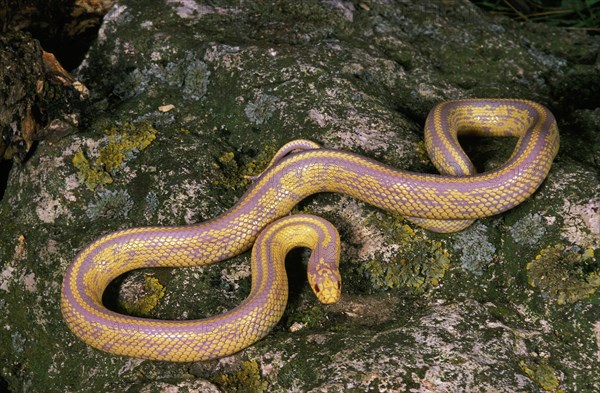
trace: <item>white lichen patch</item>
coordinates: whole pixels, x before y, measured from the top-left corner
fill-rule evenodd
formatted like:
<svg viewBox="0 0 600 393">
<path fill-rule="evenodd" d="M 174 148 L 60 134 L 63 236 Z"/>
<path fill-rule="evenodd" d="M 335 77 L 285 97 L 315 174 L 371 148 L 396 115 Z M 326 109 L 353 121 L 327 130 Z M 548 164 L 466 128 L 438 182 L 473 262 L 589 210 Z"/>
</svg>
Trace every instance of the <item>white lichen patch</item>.
<svg viewBox="0 0 600 393">
<path fill-rule="evenodd" d="M 138 367 L 144 360 L 143 359 L 129 358 L 128 358 L 126 362 L 123 365 L 118 371 L 117 373 L 119 377 L 129 374 L 135 371 Z"/>
<path fill-rule="evenodd" d="M 23 288 L 27 291 L 33 293 L 37 291 L 37 282 L 36 277 L 34 273 L 27 273 L 17 268 L 19 267 L 10 266 L 6 266 L 0 274 L 0 290 L 7 292 L 11 289 L 9 288 L 16 286 L 20 288 Z"/>
<path fill-rule="evenodd" d="M 129 212 L 133 207 L 134 203 L 129 193 L 125 190 L 110 190 L 106 189 L 98 193 L 95 201 L 88 204 L 86 208 L 86 215 L 92 220 L 96 220 L 101 218 L 106 219 L 127 218 Z"/>
<path fill-rule="evenodd" d="M 308 118 L 310 119 L 320 127 L 323 128 L 330 124 L 332 120 L 332 116 L 331 116 L 323 111 L 315 108 L 309 110 L 308 114 Z"/>
<path fill-rule="evenodd" d="M 65 179 L 65 190 L 67 191 L 71 191 L 76 189 L 80 186 L 80 182 L 76 174 L 68 175 Z M 73 202 L 77 201 L 77 198 L 74 193 L 70 192 L 64 194 L 65 199 L 69 201 L 69 202 Z"/>
<path fill-rule="evenodd" d="M 575 203 L 565 198 L 562 209 L 564 217 L 564 223 L 562 236 L 571 243 L 578 245 L 583 248 L 591 247 L 596 248 L 600 247 L 600 198 L 595 198 L 580 204 Z"/>
<path fill-rule="evenodd" d="M 225 294 L 226 296 L 231 295 L 232 298 L 236 296 L 235 292 L 240 288 L 239 281 L 247 278 L 251 276 L 251 269 L 249 263 L 244 263 L 240 264 L 236 263 L 221 271 L 222 275 L 222 279 L 229 283 L 232 287 L 233 291 L 226 291 Z"/>
<path fill-rule="evenodd" d="M 486 226 L 478 222 L 464 231 L 456 235 L 457 239 L 453 248 L 462 252 L 460 259 L 462 267 L 467 270 L 476 275 L 482 275 L 487 264 L 491 263 L 496 252 L 496 247 L 489 241 Z"/>
<path fill-rule="evenodd" d="M 213 68 L 218 69 L 222 67 L 225 70 L 230 71 L 234 70 L 239 71 L 243 71 L 242 60 L 243 51 L 242 53 L 239 46 L 232 46 L 222 44 L 224 45 L 213 45 L 207 49 L 203 59 L 208 63 L 210 63 Z"/>
<path fill-rule="evenodd" d="M 276 376 L 283 366 L 285 366 L 289 362 L 293 360 L 296 356 L 295 354 L 289 354 L 279 351 L 272 351 L 265 354 L 261 354 L 257 351 L 253 351 L 251 346 L 248 351 L 251 358 L 256 358 L 261 355 L 261 361 L 259 362 L 261 369 L 261 374 L 266 377 L 272 374 Z"/>
<path fill-rule="evenodd" d="M 100 148 L 100 144 L 101 140 L 97 139 L 89 138 L 84 138 L 77 135 L 72 136 L 70 145 L 65 148 L 63 152 L 63 158 L 68 160 L 72 160 L 72 158 L 78 151 L 83 150 L 87 152 L 91 155 L 97 156 L 98 152 Z"/>
<path fill-rule="evenodd" d="M 546 229 L 544 225 L 542 216 L 536 213 L 537 214 L 529 214 L 517 221 L 509 230 L 510 234 L 517 243 L 523 245 L 534 245 L 542 238 L 546 231 Z"/>
<path fill-rule="evenodd" d="M 345 1 L 326 0 L 322 2 L 328 6 L 340 13 L 348 22 L 353 22 L 354 12 L 357 10 L 353 3 Z M 363 8 L 365 3 L 360 3 Z"/>
<path fill-rule="evenodd" d="M 12 266 L 8 266 L 4 268 L 4 269 L 0 274 L 0 289 L 7 292 L 9 291 L 9 285 L 12 281 L 13 279 L 13 275 L 16 269 Z"/>
<path fill-rule="evenodd" d="M 37 288 L 36 289 L 37 282 L 36 277 L 34 273 L 30 273 L 23 276 L 23 282 L 25 290 L 29 292 L 34 293 L 35 292 Z"/>
<path fill-rule="evenodd" d="M 40 221 L 47 224 L 54 224 L 57 218 L 63 215 L 70 216 L 70 212 L 57 198 L 53 198 L 46 190 L 43 190 L 40 195 L 40 198 L 35 209 L 36 214 Z"/>
<path fill-rule="evenodd" d="M 255 100 L 248 103 L 245 108 L 244 111 L 249 121 L 256 125 L 260 125 L 266 123 L 274 114 L 278 110 L 282 110 L 285 104 L 277 97 L 262 93 L 261 92 Z"/>
<path fill-rule="evenodd" d="M 42 245 L 42 247 L 39 252 L 39 256 L 41 260 L 47 263 L 52 263 L 53 259 L 50 259 L 56 256 L 60 257 L 60 255 L 56 255 L 60 252 L 59 247 L 59 243 L 54 239 L 48 239 L 46 243 Z"/>
<path fill-rule="evenodd" d="M 118 22 L 126 18 L 126 12 L 128 9 L 128 7 L 117 2 L 111 9 L 103 18 L 103 22 L 98 32 L 98 39 L 99 43 L 104 43 L 107 39 L 107 32 L 112 32 Z"/>
</svg>

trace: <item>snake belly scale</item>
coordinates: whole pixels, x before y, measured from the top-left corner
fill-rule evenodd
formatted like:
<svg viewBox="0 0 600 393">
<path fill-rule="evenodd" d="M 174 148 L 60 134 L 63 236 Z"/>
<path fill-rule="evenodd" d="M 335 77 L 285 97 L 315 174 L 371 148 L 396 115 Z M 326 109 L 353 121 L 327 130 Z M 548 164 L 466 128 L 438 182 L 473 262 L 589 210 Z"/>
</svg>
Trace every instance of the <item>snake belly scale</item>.
<svg viewBox="0 0 600 393">
<path fill-rule="evenodd" d="M 449 232 L 463 229 L 476 219 L 501 213 L 521 203 L 533 193 L 547 176 L 559 145 L 558 129 L 553 115 L 543 106 L 527 100 L 486 99 L 449 101 L 435 106 L 426 120 L 425 143 L 432 161 L 442 174 L 425 174 L 399 170 L 350 152 L 321 148 L 312 142 L 302 141 L 291 142 L 283 147 L 269 166 L 230 210 L 210 221 L 189 226 L 132 228 L 105 235 L 83 249 L 68 268 L 63 281 L 61 308 L 66 323 L 75 334 L 89 345 L 111 353 L 158 360 L 189 361 L 212 359 L 235 353 L 264 337 L 282 316 L 287 300 L 287 281 L 283 260 L 287 251 L 295 247 L 312 248 L 308 269 L 309 284 L 323 303 L 337 302 L 341 287 L 338 266 L 340 241 L 336 230 L 324 219 L 307 215 L 286 216 L 299 201 L 316 192 L 334 192 L 346 194 L 386 210 L 397 212 L 432 231 Z M 179 267 L 205 265 L 226 259 L 245 251 L 253 245 L 252 258 L 252 288 L 249 296 L 242 304 L 223 314 L 200 320 L 175 321 L 140 318 L 119 314 L 104 308 L 101 295 L 111 281 L 127 271 L 148 267 Z M 456 139 L 459 134 L 519 137 L 515 149 L 505 164 L 491 171 L 478 174 Z"/>
</svg>

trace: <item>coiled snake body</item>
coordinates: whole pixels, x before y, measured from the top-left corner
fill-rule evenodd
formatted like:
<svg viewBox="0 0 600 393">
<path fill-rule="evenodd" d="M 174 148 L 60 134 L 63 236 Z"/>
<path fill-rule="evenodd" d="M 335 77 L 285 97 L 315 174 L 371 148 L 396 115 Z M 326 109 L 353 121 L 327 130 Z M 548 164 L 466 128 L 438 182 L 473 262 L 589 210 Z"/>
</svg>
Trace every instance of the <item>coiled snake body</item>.
<svg viewBox="0 0 600 393">
<path fill-rule="evenodd" d="M 269 166 L 231 209 L 215 219 L 196 225 L 176 227 L 146 227 L 127 229 L 103 236 L 80 252 L 66 271 L 63 283 L 61 307 L 65 321 L 72 331 L 89 345 L 108 352 L 142 358 L 173 361 L 190 361 L 211 359 L 235 353 L 264 337 L 282 316 L 287 300 L 287 281 L 283 260 L 288 250 L 299 246 L 312 248 L 308 270 L 309 284 L 323 303 L 336 302 L 340 294 L 340 277 L 337 268 L 339 256 L 339 238 L 336 230 L 325 220 L 309 215 L 286 216 L 297 203 L 308 195 L 320 192 L 336 192 L 346 194 L 387 210 L 400 213 L 416 223 L 434 231 L 449 232 L 463 229 L 475 219 L 501 213 L 524 201 L 538 188 L 547 175 L 559 144 L 558 130 L 553 115 L 543 106 L 526 100 L 462 100 L 445 102 L 436 106 L 428 116 L 425 129 L 425 142 L 432 161 L 442 175 L 401 171 L 353 153 L 320 148 L 314 143 L 302 140 L 291 142 L 283 147 Z M 248 249 L 256 241 L 252 254 L 252 289 L 247 299 L 237 307 L 223 314 L 200 320 L 155 320 L 122 315 L 106 309 L 102 303 L 102 293 L 112 280 L 127 271 L 147 267 L 171 267 L 204 265 L 227 259 Z M 468 134 L 488 136 L 514 136 L 519 138 L 513 153 L 506 163 L 495 170 L 478 174 L 458 143 L 457 134 Z"/>
</svg>

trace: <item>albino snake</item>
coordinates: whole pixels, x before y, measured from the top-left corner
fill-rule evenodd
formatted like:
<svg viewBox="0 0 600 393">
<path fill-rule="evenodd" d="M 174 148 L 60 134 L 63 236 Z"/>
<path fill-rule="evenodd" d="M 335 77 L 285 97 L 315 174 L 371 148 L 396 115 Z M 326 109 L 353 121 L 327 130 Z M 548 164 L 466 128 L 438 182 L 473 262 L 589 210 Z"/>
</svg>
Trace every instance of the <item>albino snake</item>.
<svg viewBox="0 0 600 393">
<path fill-rule="evenodd" d="M 398 212 L 426 228 L 441 232 L 449 232 L 463 229 L 475 219 L 501 213 L 521 203 L 535 191 L 547 175 L 559 145 L 558 129 L 553 116 L 545 107 L 528 100 L 452 100 L 438 105 L 428 115 L 425 130 L 425 142 L 431 159 L 442 175 L 416 173 L 398 170 L 353 153 L 321 148 L 306 140 L 291 142 L 283 147 L 269 166 L 231 209 L 215 219 L 197 225 L 173 227 L 145 227 L 122 230 L 101 237 L 78 254 L 66 272 L 63 283 L 61 307 L 65 322 L 77 336 L 93 347 L 116 354 L 167 361 L 190 361 L 211 359 L 235 353 L 264 337 L 279 320 L 287 304 L 287 279 L 283 261 L 286 253 L 295 246 L 312 248 L 308 271 L 310 285 L 321 301 L 327 303 L 336 302 L 340 295 L 340 276 L 337 268 L 339 256 L 339 238 L 336 230 L 325 220 L 309 215 L 286 216 L 297 203 L 309 195 L 321 192 L 343 193 L 390 211 Z M 102 294 L 109 283 L 124 272 L 145 267 L 174 267 L 204 265 L 227 259 L 248 249 L 256 241 L 252 254 L 252 289 L 247 299 L 237 307 L 223 314 L 200 320 L 155 320 L 122 315 L 106 309 L 102 303 Z M 513 153 L 506 163 L 495 170 L 478 174 L 458 143 L 457 133 L 487 136 L 513 136 L 519 138 Z"/>
</svg>

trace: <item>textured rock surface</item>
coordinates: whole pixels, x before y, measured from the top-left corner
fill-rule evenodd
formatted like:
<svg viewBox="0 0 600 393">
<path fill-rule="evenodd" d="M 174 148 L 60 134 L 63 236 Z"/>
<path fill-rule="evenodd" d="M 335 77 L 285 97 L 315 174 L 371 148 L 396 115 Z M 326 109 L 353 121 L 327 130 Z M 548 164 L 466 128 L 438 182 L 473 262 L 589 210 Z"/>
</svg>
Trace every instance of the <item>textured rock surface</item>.
<svg viewBox="0 0 600 393">
<path fill-rule="evenodd" d="M 0 160 L 9 159 L 24 161 L 37 140 L 45 140 L 54 141 L 75 130 L 79 122 L 81 112 L 88 94 L 86 87 L 67 73 L 52 54 L 43 51 L 39 43 L 26 33 L 18 32 L 0 33 Z M 4 187 L 4 168 L 0 166 L 0 196 Z"/>
<path fill-rule="evenodd" d="M 600 391 L 600 298 L 597 291 L 600 268 L 599 166 L 600 132 L 598 38 L 488 17 L 465 1 L 406 2 L 281 1 L 259 6 L 251 2 L 140 1 L 123 0 L 107 15 L 98 40 L 76 75 L 90 88 L 95 106 L 82 132 L 53 143 L 41 143 L 27 164 L 13 167 L 0 211 L 0 387 L 16 391 L 217 391 L 498 391 Z M 259 172 L 277 147 L 293 138 L 306 137 L 331 147 L 355 151 L 399 168 L 432 172 L 420 142 L 425 115 L 436 102 L 462 97 L 514 97 L 534 99 L 549 106 L 559 120 L 563 147 L 547 180 L 532 198 L 510 212 L 480 221 L 462 233 L 440 236 L 409 226 L 401 218 L 343 196 L 319 194 L 303 202 L 298 209 L 328 217 L 341 231 L 344 296 L 338 305 L 322 306 L 312 296 L 304 278 L 303 251 L 290 256 L 291 297 L 285 316 L 270 336 L 235 356 L 207 363 L 169 364 L 113 356 L 88 348 L 68 331 L 59 312 L 61 275 L 77 251 L 100 235 L 121 228 L 144 225 L 178 225 L 204 221 L 228 209 L 249 184 L 241 175 Z M 249 255 L 242 255 L 228 262 L 204 268 L 151 270 L 131 273 L 111 287 L 106 301 L 133 314 L 164 318 L 199 318 L 231 309 L 249 292 Z M 511 141 L 468 141 L 468 149 L 482 171 L 498 165 L 511 153 Z"/>
</svg>

